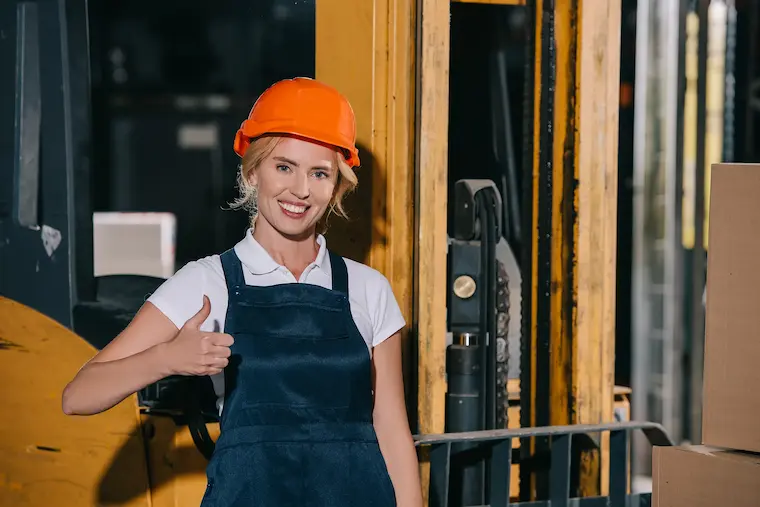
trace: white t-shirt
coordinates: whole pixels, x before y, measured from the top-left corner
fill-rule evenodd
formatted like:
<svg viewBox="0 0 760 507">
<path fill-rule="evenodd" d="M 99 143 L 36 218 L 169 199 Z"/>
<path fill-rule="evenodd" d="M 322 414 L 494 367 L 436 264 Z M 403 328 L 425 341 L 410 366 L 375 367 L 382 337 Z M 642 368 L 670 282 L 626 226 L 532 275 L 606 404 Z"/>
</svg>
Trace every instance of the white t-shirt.
<svg viewBox="0 0 760 507">
<path fill-rule="evenodd" d="M 212 312 L 200 328 L 205 331 L 213 331 L 214 320 L 219 321 L 220 329 L 224 330 L 228 298 L 227 287 L 219 255 L 212 255 L 187 264 L 159 287 L 148 299 L 179 328 L 201 309 L 203 294 L 209 298 Z M 353 318 L 371 354 L 373 348 L 397 332 L 405 326 L 405 321 L 387 279 L 379 272 L 367 266 L 345 258 L 348 275 L 350 308 Z M 245 236 L 234 248 L 242 264 L 246 284 L 254 286 L 270 286 L 289 283 L 308 283 L 332 289 L 332 273 L 324 236 L 318 235 L 319 251 L 315 261 L 305 269 L 298 281 L 287 268 L 278 264 L 254 238 L 250 229 Z M 211 377 L 221 411 L 224 395 L 224 375 L 220 374 Z"/>
</svg>

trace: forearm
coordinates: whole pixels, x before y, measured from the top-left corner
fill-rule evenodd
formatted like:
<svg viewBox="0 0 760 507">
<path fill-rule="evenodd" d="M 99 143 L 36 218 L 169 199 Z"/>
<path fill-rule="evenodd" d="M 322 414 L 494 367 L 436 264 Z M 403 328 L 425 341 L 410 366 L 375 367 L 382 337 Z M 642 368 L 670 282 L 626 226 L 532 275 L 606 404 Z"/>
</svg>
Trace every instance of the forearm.
<svg viewBox="0 0 760 507">
<path fill-rule="evenodd" d="M 375 427 L 382 454 L 384 458 L 395 490 L 398 507 L 422 507 L 422 499 L 418 460 L 412 437 L 409 431 L 400 428 L 386 427 L 382 424 L 375 423 Z"/>
<path fill-rule="evenodd" d="M 144 351 L 122 359 L 104 362 L 91 362 L 84 366 L 64 390 L 62 399 L 63 411 L 69 415 L 93 415 L 109 409 L 141 389 L 169 375 L 163 355 L 164 343 L 149 348 Z"/>
</svg>

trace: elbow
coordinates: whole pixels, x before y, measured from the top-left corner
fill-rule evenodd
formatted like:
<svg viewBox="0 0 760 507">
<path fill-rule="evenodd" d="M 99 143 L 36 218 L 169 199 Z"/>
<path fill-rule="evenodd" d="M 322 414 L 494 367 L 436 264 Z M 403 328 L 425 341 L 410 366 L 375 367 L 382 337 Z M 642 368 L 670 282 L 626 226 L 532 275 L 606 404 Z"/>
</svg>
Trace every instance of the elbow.
<svg viewBox="0 0 760 507">
<path fill-rule="evenodd" d="M 68 416 L 72 415 L 76 415 L 76 413 L 71 393 L 71 384 L 68 384 L 63 391 L 62 396 L 62 410 L 64 414 Z"/>
<path fill-rule="evenodd" d="M 82 378 L 82 374 L 88 368 L 86 363 L 76 375 L 74 378 L 70 380 L 63 390 L 61 396 L 61 407 L 64 414 L 68 416 L 81 415 L 93 415 L 95 412 L 88 411 L 87 407 L 90 403 L 90 398 L 88 394 L 90 390 L 87 386 L 87 379 Z"/>
<path fill-rule="evenodd" d="M 64 414 L 68 416 L 77 415 L 86 415 L 77 405 L 77 398 L 76 394 L 72 388 L 72 384 L 70 383 L 63 389 L 61 404 L 62 402 L 62 410 Z"/>
</svg>

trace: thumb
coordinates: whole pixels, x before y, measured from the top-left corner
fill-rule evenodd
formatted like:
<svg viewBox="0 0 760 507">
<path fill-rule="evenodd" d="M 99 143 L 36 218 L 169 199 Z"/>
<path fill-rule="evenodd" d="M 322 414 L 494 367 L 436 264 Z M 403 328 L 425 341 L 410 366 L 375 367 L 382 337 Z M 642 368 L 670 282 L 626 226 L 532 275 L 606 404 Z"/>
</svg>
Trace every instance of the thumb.
<svg viewBox="0 0 760 507">
<path fill-rule="evenodd" d="M 198 329 L 208 317 L 211 311 L 211 306 L 209 298 L 205 294 L 203 297 L 203 303 L 201 309 L 192 317 L 186 322 L 186 326 L 191 328 Z"/>
</svg>

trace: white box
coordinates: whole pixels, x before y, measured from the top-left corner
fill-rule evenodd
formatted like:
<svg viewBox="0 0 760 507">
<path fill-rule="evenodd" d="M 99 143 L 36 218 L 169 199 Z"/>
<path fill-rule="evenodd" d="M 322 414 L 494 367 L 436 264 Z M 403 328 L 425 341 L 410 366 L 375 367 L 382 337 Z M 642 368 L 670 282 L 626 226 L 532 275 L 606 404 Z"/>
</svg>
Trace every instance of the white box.
<svg viewBox="0 0 760 507">
<path fill-rule="evenodd" d="M 144 275 L 162 278 L 168 278 L 175 273 L 176 217 L 171 213 L 99 212 L 93 214 L 94 277 L 122 274 Z"/>
</svg>

